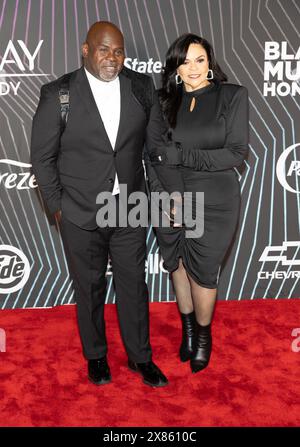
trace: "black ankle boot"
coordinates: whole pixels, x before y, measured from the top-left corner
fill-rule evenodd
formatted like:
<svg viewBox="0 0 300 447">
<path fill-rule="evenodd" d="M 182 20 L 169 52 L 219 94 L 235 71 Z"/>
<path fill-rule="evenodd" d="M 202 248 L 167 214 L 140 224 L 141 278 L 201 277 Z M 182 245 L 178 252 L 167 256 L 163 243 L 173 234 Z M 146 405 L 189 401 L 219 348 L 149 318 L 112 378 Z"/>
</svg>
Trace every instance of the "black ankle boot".
<svg viewBox="0 0 300 447">
<path fill-rule="evenodd" d="M 190 362 L 192 372 L 195 373 L 207 367 L 208 365 L 211 353 L 212 347 L 211 324 L 205 326 L 201 326 L 197 321 L 196 323 L 197 331 L 196 338 L 194 354 L 193 355 Z"/>
<path fill-rule="evenodd" d="M 195 311 L 187 314 L 180 313 L 182 322 L 182 341 L 179 353 L 181 362 L 185 362 L 190 359 L 193 353 L 195 340 L 195 332 L 196 326 Z"/>
</svg>

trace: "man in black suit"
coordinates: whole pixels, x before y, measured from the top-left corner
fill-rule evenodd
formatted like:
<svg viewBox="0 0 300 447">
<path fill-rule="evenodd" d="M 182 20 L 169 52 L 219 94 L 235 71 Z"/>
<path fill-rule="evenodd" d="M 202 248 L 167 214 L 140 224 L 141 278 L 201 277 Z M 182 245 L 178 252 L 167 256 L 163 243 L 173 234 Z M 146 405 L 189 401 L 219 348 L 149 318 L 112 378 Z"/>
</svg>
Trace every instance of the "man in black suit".
<svg viewBox="0 0 300 447">
<path fill-rule="evenodd" d="M 122 337 L 128 357 L 129 369 L 141 374 L 144 383 L 155 387 L 167 385 L 167 379 L 153 362 L 149 336 L 148 290 L 145 282 L 146 228 L 141 226 L 135 228 L 130 226 L 102 227 L 96 224 L 97 209 L 96 198 L 100 192 L 109 191 L 116 197 L 117 208 L 121 206 L 119 195 L 121 184 L 127 184 L 127 194 L 137 191 L 146 192 L 142 158 L 144 142 L 149 151 L 159 144 L 163 130 L 159 104 L 151 78 L 124 68 L 124 46 L 123 35 L 117 27 L 109 22 L 96 22 L 88 32 L 86 41 L 82 46 L 83 66 L 69 75 L 69 110 L 67 124 L 63 132 L 59 93 L 62 78 L 44 85 L 41 90 L 41 98 L 33 120 L 31 152 L 33 171 L 45 202 L 60 224 L 62 238 L 74 287 L 79 327 L 84 356 L 88 361 L 88 377 L 94 384 L 104 384 L 110 382 L 111 376 L 106 356 L 107 350 L 104 313 L 107 280 L 105 276 L 109 254 L 112 262 L 118 314 Z M 146 108 L 150 92 L 152 99 L 147 117 Z"/>
</svg>

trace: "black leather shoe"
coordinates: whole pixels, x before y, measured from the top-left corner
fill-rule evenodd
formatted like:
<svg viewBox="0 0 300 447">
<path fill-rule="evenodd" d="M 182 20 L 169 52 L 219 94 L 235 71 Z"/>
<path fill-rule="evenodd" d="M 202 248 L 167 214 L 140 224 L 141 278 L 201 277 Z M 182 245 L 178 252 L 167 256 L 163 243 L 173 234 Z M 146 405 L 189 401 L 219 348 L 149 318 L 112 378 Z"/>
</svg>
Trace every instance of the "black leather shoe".
<svg viewBox="0 0 300 447">
<path fill-rule="evenodd" d="M 151 361 L 143 363 L 136 363 L 128 359 L 128 365 L 129 369 L 142 375 L 144 383 L 153 387 L 162 387 L 168 384 L 168 380 L 165 376 L 155 364 Z"/>
<path fill-rule="evenodd" d="M 182 323 L 182 340 L 179 352 L 180 359 L 183 363 L 191 359 L 194 351 L 195 340 L 196 334 L 196 328 L 195 311 L 188 314 L 179 313 L 181 317 Z"/>
<path fill-rule="evenodd" d="M 191 369 L 193 373 L 195 373 L 207 367 L 209 362 L 212 348 L 211 324 L 204 326 L 199 325 L 197 321 L 196 324 L 197 330 L 195 346 L 195 350 L 190 362 Z"/>
<path fill-rule="evenodd" d="M 97 385 L 101 385 L 109 383 L 111 380 L 111 376 L 109 366 L 107 362 L 106 356 L 103 357 L 98 359 L 96 359 L 88 360 L 88 379 L 93 383 Z"/>
</svg>

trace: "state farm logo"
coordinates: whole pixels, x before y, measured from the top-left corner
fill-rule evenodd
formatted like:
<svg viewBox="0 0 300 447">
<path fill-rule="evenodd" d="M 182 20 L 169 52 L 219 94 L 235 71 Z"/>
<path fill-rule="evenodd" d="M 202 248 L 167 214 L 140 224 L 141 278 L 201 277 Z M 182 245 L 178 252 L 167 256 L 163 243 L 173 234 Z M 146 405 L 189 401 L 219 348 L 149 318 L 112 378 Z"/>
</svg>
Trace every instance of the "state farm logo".
<svg viewBox="0 0 300 447">
<path fill-rule="evenodd" d="M 29 163 L 25 163 L 8 159 L 0 159 L 0 187 L 3 186 L 8 189 L 12 189 L 15 188 L 19 190 L 35 188 L 38 186 L 35 177 L 29 170 L 33 166 Z M 28 172 L 16 172 L 12 173 L 5 170 L 5 168 L 9 166 L 14 166 L 17 168 L 27 168 Z"/>
<path fill-rule="evenodd" d="M 43 39 L 39 41 L 35 49 L 29 49 L 23 41 L 18 39 L 16 44 L 10 39 L 4 50 L 0 46 L 0 60 L 1 58 L 0 67 L 0 96 L 4 96 L 10 94 L 17 95 L 22 81 L 13 82 L 14 78 L 31 77 L 36 77 L 49 76 L 49 74 L 41 73 L 35 73 L 35 61 L 38 54 L 43 43 Z"/>
<path fill-rule="evenodd" d="M 148 61 L 140 61 L 136 58 L 132 58 L 126 57 L 124 63 L 125 67 L 138 72 L 141 73 L 146 73 L 150 74 L 154 73 L 158 74 L 161 73 L 162 69 L 162 62 L 160 61 L 154 61 L 153 58 L 148 59 Z"/>
<path fill-rule="evenodd" d="M 0 245 L 0 294 L 6 294 L 11 293 L 17 291 L 23 287 L 26 283 L 29 277 L 30 273 L 30 265 L 28 260 L 24 253 L 16 247 L 8 245 Z"/>
<path fill-rule="evenodd" d="M 295 159 L 296 148 L 298 148 L 298 155 L 299 153 L 299 149 L 300 143 L 290 145 L 287 149 L 286 148 L 280 156 L 277 162 L 276 171 L 277 177 L 281 185 L 287 190 L 293 193 L 300 193 L 300 187 L 298 184 L 300 180 L 300 160 L 292 160 L 287 158 L 295 151 L 294 156 Z"/>
<path fill-rule="evenodd" d="M 291 279 L 300 278 L 300 271 L 295 270 L 291 270 L 291 267 L 296 266 L 300 266 L 300 241 L 284 241 L 281 246 L 266 246 L 260 258 L 259 257 L 259 262 L 271 262 L 276 263 L 276 265 L 280 264 L 282 266 L 287 266 L 290 268 L 287 270 L 277 270 L 276 268 L 270 271 L 262 271 L 258 272 L 258 279 Z"/>
</svg>

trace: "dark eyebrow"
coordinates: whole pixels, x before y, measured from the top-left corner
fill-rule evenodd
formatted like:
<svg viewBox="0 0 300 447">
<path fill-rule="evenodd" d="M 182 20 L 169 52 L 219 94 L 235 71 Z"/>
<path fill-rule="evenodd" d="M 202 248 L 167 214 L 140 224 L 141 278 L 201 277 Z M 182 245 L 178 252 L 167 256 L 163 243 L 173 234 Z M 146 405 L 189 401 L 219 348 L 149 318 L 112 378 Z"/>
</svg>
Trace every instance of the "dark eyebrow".
<svg viewBox="0 0 300 447">
<path fill-rule="evenodd" d="M 203 54 L 199 56 L 195 59 L 199 59 L 201 57 L 205 57 L 205 54 Z M 187 57 L 185 60 L 189 60 Z"/>
<path fill-rule="evenodd" d="M 109 46 L 104 44 L 100 44 L 96 46 L 98 47 L 96 48 L 102 47 L 109 48 Z M 115 48 L 114 51 L 117 50 L 124 50 L 124 47 L 117 47 L 119 48 Z"/>
</svg>

